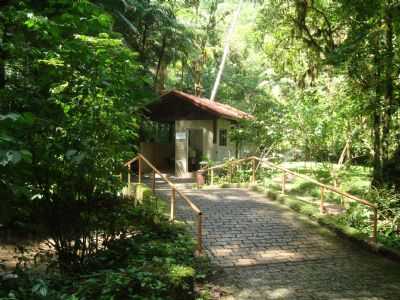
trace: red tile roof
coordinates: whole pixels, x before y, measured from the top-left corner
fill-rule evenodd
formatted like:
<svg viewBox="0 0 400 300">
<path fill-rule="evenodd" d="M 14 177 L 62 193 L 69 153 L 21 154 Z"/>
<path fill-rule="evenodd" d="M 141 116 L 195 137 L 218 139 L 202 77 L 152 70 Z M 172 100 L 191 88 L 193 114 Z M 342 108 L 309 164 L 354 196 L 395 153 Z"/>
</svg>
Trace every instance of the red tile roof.
<svg viewBox="0 0 400 300">
<path fill-rule="evenodd" d="M 206 98 L 202 98 L 176 90 L 171 91 L 166 93 L 161 96 L 161 102 L 164 98 L 168 98 L 171 96 L 175 96 L 196 106 L 203 110 L 207 111 L 213 114 L 215 114 L 221 117 L 233 120 L 245 119 L 249 120 L 256 119 L 252 115 L 235 108 L 229 105 L 220 103 L 219 102 L 211 101 Z"/>
</svg>

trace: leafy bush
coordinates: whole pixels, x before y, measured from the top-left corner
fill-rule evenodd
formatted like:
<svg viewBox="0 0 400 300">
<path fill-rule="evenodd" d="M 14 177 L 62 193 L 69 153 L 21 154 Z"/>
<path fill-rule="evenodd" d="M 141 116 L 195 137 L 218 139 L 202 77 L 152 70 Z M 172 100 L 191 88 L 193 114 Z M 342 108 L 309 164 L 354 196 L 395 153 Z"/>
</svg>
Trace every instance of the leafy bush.
<svg viewBox="0 0 400 300">
<path fill-rule="evenodd" d="M 370 234 L 371 230 L 371 209 L 361 204 L 355 202 L 351 202 L 349 206 L 345 213 L 339 220 L 343 223 L 349 226 L 356 228 L 362 232 Z"/>
<path fill-rule="evenodd" d="M 31 269 L 19 269 L 6 280 L 0 281 L 0 299 L 17 299 L 21 300 L 30 299 L 57 299 L 62 300 L 91 299 L 194 299 L 193 285 L 196 278 L 202 278 L 202 274 L 196 272 L 198 261 L 194 255 L 195 243 L 186 230 L 186 227 L 180 224 L 170 223 L 161 210 L 156 210 L 150 201 L 145 201 L 143 205 L 137 207 L 132 210 L 133 229 L 129 233 L 108 241 L 106 246 L 86 258 L 83 266 L 78 272 L 65 274 L 53 271 L 45 273 Z"/>
<path fill-rule="evenodd" d="M 1 10 L 0 32 L 7 30 L 2 41 L 6 50 L 1 61 L 6 61 L 7 79 L 0 88 L 0 199 L 7 199 L 0 204 L 0 223 L 9 230 L 30 231 L 50 240 L 57 253 L 59 264 L 63 270 L 75 272 L 87 258 L 126 230 L 130 217 L 125 205 L 118 195 L 122 185 L 114 175 L 119 173 L 123 160 L 132 156 L 137 140 L 141 116 L 140 109 L 149 93 L 146 73 L 136 54 L 128 47 L 119 34 L 112 30 L 113 19 L 104 9 L 89 1 L 68 1 L 50 0 L 39 4 L 34 1 L 13 1 Z"/>
<path fill-rule="evenodd" d="M 379 220 L 378 227 L 379 237 L 381 241 L 388 245 L 400 248 L 400 194 L 394 190 L 388 189 L 380 189 L 378 190 L 371 190 L 369 196 L 368 194 L 368 199 L 378 205 Z"/>
<path fill-rule="evenodd" d="M 63 286 L 67 286 L 70 282 L 69 278 L 60 276 L 54 273 L 50 274 L 39 273 L 29 269 L 18 269 L 12 274 L 3 275 L 3 277 L 0 281 L 0 300 L 22 300 L 29 299 L 33 300 L 54 299 L 73 299 L 68 297 L 66 293 L 65 295 L 62 290 Z"/>
<path fill-rule="evenodd" d="M 252 175 L 252 165 L 251 161 L 246 163 L 229 165 L 226 165 L 222 168 L 214 170 L 214 184 L 223 184 L 231 182 L 234 183 L 246 183 L 250 182 Z"/>
<path fill-rule="evenodd" d="M 252 170 L 251 163 L 252 162 L 243 164 L 233 167 L 232 181 L 235 182 L 249 182 L 252 176 Z"/>
<path fill-rule="evenodd" d="M 371 189 L 366 196 L 367 199 L 378 206 L 378 240 L 386 245 L 400 248 L 400 195 L 393 190 L 387 189 Z M 372 210 L 365 206 L 357 203 L 351 203 L 350 207 L 342 218 L 341 221 L 365 233 L 371 233 L 372 225 Z"/>
</svg>

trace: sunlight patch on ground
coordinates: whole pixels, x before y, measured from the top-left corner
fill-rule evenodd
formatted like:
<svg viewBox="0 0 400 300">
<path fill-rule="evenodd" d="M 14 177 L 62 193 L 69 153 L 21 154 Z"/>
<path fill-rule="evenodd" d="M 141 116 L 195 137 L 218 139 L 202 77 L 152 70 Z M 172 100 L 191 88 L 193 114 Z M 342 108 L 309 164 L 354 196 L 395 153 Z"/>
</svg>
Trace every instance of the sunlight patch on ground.
<svg viewBox="0 0 400 300">
<path fill-rule="evenodd" d="M 225 196 L 224 199 L 229 200 L 236 200 L 240 201 L 244 200 L 248 200 L 249 199 L 245 199 L 241 196 L 236 196 L 230 195 L 232 196 Z"/>
<path fill-rule="evenodd" d="M 280 262 L 287 261 L 303 260 L 305 258 L 303 254 L 300 252 L 292 251 L 281 249 L 270 249 L 272 250 L 267 250 L 257 251 L 255 255 L 261 257 L 263 262 L 266 263 Z"/>
<path fill-rule="evenodd" d="M 268 297 L 271 299 L 284 299 L 292 294 L 291 290 L 287 288 L 280 288 L 276 289 L 270 293 L 269 293 Z"/>
<path fill-rule="evenodd" d="M 222 256 L 226 256 L 232 254 L 233 250 L 231 249 L 221 248 L 215 249 L 215 248 L 210 251 L 214 254 L 213 255 L 218 257 Z"/>
</svg>

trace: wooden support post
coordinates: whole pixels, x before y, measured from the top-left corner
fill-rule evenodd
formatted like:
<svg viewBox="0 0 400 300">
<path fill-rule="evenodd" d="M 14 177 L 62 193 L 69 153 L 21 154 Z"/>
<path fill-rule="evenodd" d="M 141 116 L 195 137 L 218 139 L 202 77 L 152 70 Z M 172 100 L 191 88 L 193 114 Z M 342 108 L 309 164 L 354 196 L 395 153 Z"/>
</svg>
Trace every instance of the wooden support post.
<svg viewBox="0 0 400 300">
<path fill-rule="evenodd" d="M 232 164 L 229 164 L 228 170 L 229 174 L 229 183 L 232 183 L 232 175 L 233 171 Z"/>
<path fill-rule="evenodd" d="M 152 175 L 152 191 L 154 194 L 155 190 L 155 186 L 156 182 L 155 177 L 156 179 L 156 174 L 155 170 L 153 170 Z"/>
<path fill-rule="evenodd" d="M 252 161 L 252 180 L 251 178 L 252 184 L 255 184 L 256 180 L 256 161 L 254 158 Z"/>
<path fill-rule="evenodd" d="M 375 208 L 373 210 L 374 213 L 373 218 L 373 225 L 372 236 L 372 240 L 376 245 L 377 241 L 377 232 L 378 214 L 378 210 L 379 209 Z"/>
<path fill-rule="evenodd" d="M 210 178 L 210 185 L 213 185 L 214 183 L 214 171 L 212 168 L 210 172 L 211 173 Z"/>
<path fill-rule="evenodd" d="M 283 172 L 282 181 L 282 194 L 285 194 L 286 186 L 286 172 Z"/>
<path fill-rule="evenodd" d="M 343 196 L 340 196 L 341 200 L 340 205 L 342 208 L 345 208 L 345 201 Z"/>
<path fill-rule="evenodd" d="M 203 251 L 202 233 L 202 213 L 200 212 L 198 213 L 197 232 L 197 250 L 199 255 L 201 255 Z"/>
<path fill-rule="evenodd" d="M 142 165 L 141 161 L 142 161 L 140 157 L 139 156 L 138 163 L 138 183 L 141 184 L 142 171 L 141 168 L 142 170 Z"/>
<path fill-rule="evenodd" d="M 175 218 L 175 204 L 176 196 L 176 192 L 175 188 L 172 188 L 171 196 L 171 200 L 170 215 L 170 219 L 172 222 Z"/>
<path fill-rule="evenodd" d="M 334 177 L 333 184 L 336 189 L 340 189 L 340 188 L 337 176 L 339 175 L 335 174 Z M 341 199 L 340 204 L 343 209 L 345 206 L 344 198 L 341 194 L 340 196 Z"/>
<path fill-rule="evenodd" d="M 324 187 L 320 187 L 320 213 L 323 214 L 325 213 L 324 201 L 325 197 L 325 189 Z"/>
</svg>

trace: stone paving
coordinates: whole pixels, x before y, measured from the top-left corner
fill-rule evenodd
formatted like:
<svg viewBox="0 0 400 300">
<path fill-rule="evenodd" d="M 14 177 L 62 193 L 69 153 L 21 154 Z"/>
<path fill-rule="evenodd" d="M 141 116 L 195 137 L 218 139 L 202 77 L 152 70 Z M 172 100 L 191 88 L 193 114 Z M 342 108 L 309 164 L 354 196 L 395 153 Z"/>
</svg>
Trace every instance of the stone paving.
<svg viewBox="0 0 400 300">
<path fill-rule="evenodd" d="M 230 293 L 220 299 L 393 299 L 400 300 L 400 264 L 369 252 L 350 242 L 339 238 L 329 231 L 305 219 L 300 215 L 265 198 L 259 194 L 242 189 L 214 189 L 192 190 L 186 189 L 185 192 L 204 213 L 204 244 L 211 261 L 222 268 L 213 282 Z M 194 223 L 193 213 L 182 199 L 177 198 L 176 217 L 189 223 Z M 158 192 L 164 197 L 169 197 L 169 190 L 160 188 Z"/>
</svg>

